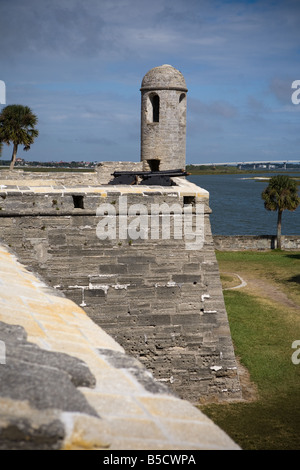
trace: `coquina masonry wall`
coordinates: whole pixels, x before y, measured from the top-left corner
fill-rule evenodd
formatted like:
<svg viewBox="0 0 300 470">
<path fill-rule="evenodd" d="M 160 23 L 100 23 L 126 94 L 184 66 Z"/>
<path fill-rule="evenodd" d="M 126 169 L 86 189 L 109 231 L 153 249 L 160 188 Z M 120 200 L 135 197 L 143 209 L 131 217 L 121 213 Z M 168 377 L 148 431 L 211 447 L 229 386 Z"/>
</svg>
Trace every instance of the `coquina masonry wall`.
<svg viewBox="0 0 300 470">
<path fill-rule="evenodd" d="M 275 249 L 277 245 L 276 239 L 275 235 L 247 236 L 240 235 L 232 236 L 226 236 L 216 235 L 213 236 L 215 247 L 218 251 L 223 251 L 266 250 Z M 300 236 L 294 235 L 286 236 L 288 235 L 282 235 L 282 249 L 287 250 L 292 250 L 300 251 Z"/>
<path fill-rule="evenodd" d="M 42 187 L 34 188 L 10 187 L 9 183 L 2 189 L 0 217 L 1 237 L 16 253 L 21 262 L 36 272 L 49 284 L 83 307 L 92 320 L 99 325 L 123 346 L 127 353 L 138 358 L 153 374 L 156 379 L 166 384 L 183 398 L 195 403 L 208 399 L 239 399 L 241 394 L 236 365 L 214 249 L 209 219 L 208 193 L 186 181 L 183 186 L 166 188 L 109 186 L 86 188 L 72 187 L 62 189 Z M 186 250 L 184 239 L 129 239 L 100 240 L 97 235 L 97 227 L 101 219 L 96 212 L 98 207 L 104 203 L 112 207 L 119 218 L 119 196 L 126 196 L 128 205 L 143 203 L 149 212 L 152 203 L 184 204 L 201 202 L 205 208 L 205 243 L 201 250 Z M 78 203 L 84 208 L 73 208 Z"/>
</svg>

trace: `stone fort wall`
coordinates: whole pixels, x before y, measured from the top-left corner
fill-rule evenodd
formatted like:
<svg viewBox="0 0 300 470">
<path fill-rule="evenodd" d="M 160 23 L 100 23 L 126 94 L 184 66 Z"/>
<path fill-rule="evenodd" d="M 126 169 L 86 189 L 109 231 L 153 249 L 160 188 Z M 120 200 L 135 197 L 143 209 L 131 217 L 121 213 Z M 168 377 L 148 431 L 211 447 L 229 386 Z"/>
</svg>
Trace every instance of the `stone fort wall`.
<svg viewBox="0 0 300 470">
<path fill-rule="evenodd" d="M 277 245 L 276 239 L 276 235 L 248 236 L 239 235 L 233 236 L 228 236 L 214 235 L 213 237 L 215 248 L 220 251 L 228 251 L 261 250 L 268 250 L 275 249 Z M 300 251 L 300 236 L 294 235 L 286 236 L 288 235 L 282 235 L 282 249 L 287 250 L 292 250 Z"/>
<path fill-rule="evenodd" d="M 50 285 L 84 308 L 89 317 L 109 334 L 132 356 L 139 359 L 161 384 L 166 384 L 181 397 L 195 403 L 207 400 L 229 400 L 242 398 L 238 375 L 209 222 L 209 201 L 207 192 L 183 179 L 178 179 L 177 186 L 166 187 L 126 186 L 58 186 L 46 180 L 36 182 L 26 181 L 4 182 L 0 196 L 0 209 L 1 237 L 17 254 L 21 262 L 36 272 Z M 183 207 L 184 203 L 194 204 L 201 201 L 204 207 L 205 231 L 204 246 L 198 250 L 187 250 L 183 239 L 134 240 L 117 238 L 113 240 L 100 240 L 97 235 L 97 226 L 100 219 L 96 211 L 103 202 L 114 208 L 119 218 L 118 203 L 120 195 L 127 196 L 128 204 L 143 203 L 149 209 L 152 203 L 177 203 Z"/>
<path fill-rule="evenodd" d="M 122 347 L 90 319 L 83 309 L 46 284 L 35 274 L 26 270 L 7 246 L 0 244 L 0 282 L 1 286 L 0 309 L 0 450 L 102 450 L 101 454 L 97 455 L 97 462 L 103 463 L 106 456 L 119 456 L 118 450 L 149 450 L 151 456 L 156 449 L 163 455 L 170 450 L 239 450 L 238 446 L 219 428 L 199 410 L 186 401 L 181 400 L 164 385 L 156 382 L 148 371 L 135 359 L 127 355 Z M 142 457 L 147 460 L 147 452 Z M 197 454 L 192 454 L 197 461 Z"/>
</svg>

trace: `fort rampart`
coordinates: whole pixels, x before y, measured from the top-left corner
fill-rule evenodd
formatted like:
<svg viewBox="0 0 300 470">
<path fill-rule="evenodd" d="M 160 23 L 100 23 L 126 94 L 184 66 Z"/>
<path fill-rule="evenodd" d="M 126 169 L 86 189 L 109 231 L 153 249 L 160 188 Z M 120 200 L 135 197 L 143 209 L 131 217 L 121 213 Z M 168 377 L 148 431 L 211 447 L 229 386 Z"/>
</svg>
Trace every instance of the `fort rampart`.
<svg viewBox="0 0 300 470">
<path fill-rule="evenodd" d="M 176 397 L 164 384 L 157 383 L 146 369 L 134 358 L 126 354 L 123 348 L 89 318 L 83 309 L 46 284 L 38 277 L 24 267 L 6 246 L 0 244 L 0 282 L 1 286 L 0 307 L 0 450 L 95 450 L 108 451 L 114 457 L 116 450 L 158 450 L 163 453 L 169 450 L 240 449 L 228 436 L 200 411 L 189 403 Z M 97 462 L 102 464 L 105 453 L 97 455 Z"/>
<path fill-rule="evenodd" d="M 182 178 L 174 178 L 175 186 L 163 187 L 153 186 L 91 185 L 75 183 L 63 185 L 63 180 L 2 180 L 0 199 L 1 238 L 16 252 L 21 262 L 38 273 L 47 284 L 62 292 L 79 306 L 83 307 L 90 318 L 112 336 L 132 356 L 138 358 L 159 382 L 166 384 L 181 397 L 195 403 L 209 399 L 224 400 L 241 399 L 241 394 L 237 369 L 224 302 L 209 220 L 209 201 L 207 192 Z M 158 239 L 121 237 L 117 233 L 114 239 L 101 240 L 97 234 L 97 227 L 101 218 L 97 214 L 97 209 L 104 203 L 114 210 L 118 221 L 120 217 L 119 202 L 121 196 L 126 198 L 128 205 L 142 203 L 147 211 L 147 218 L 152 204 L 176 204 L 180 207 L 202 204 L 204 220 L 204 242 L 201 249 L 186 249 L 185 239 L 175 239 L 171 234 L 168 240 L 159 235 Z M 174 222 L 171 216 L 171 231 Z"/>
<path fill-rule="evenodd" d="M 268 235 L 252 236 L 240 235 L 230 236 L 218 235 L 214 235 L 213 237 L 215 249 L 222 251 L 233 251 L 256 250 L 270 250 L 276 248 L 276 235 Z M 282 249 L 287 250 L 296 251 L 300 250 L 300 235 L 282 235 Z"/>
</svg>

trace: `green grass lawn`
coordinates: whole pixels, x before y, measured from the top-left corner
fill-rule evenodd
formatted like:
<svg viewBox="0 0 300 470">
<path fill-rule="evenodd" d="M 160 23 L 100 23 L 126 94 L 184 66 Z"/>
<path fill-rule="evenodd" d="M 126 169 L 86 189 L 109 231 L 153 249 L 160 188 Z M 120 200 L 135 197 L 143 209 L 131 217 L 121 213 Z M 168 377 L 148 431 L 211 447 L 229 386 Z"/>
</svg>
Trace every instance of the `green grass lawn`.
<svg viewBox="0 0 300 470">
<path fill-rule="evenodd" d="M 224 295 L 235 351 L 241 362 L 249 370 L 251 381 L 257 385 L 258 396 L 255 401 L 243 403 L 215 404 L 201 406 L 201 410 L 209 416 L 245 450 L 300 449 L 300 365 L 293 364 L 292 359 L 293 352 L 292 345 L 293 341 L 300 340 L 300 310 L 295 307 L 287 307 L 273 296 L 264 295 L 246 287 L 241 289 L 224 291 Z M 268 252 L 217 252 L 220 271 L 235 272 L 246 278 L 267 281 L 278 290 L 280 289 L 295 302 L 299 299 L 300 253 L 272 251 Z"/>
</svg>

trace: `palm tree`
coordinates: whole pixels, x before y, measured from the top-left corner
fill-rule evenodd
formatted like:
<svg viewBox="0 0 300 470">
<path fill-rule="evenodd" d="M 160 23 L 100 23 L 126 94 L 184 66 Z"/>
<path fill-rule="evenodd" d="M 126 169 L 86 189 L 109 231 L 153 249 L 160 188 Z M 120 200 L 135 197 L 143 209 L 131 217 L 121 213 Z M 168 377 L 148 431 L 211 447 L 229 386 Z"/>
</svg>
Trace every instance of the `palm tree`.
<svg viewBox="0 0 300 470">
<path fill-rule="evenodd" d="M 21 105 L 7 105 L 2 111 L 0 115 L 0 149 L 3 143 L 8 145 L 13 144 L 13 151 L 11 159 L 10 170 L 14 169 L 18 146 L 23 144 L 25 152 L 30 149 L 31 144 L 33 144 L 34 140 L 38 135 L 38 130 L 33 127 L 37 124 L 37 116 L 33 114 L 29 107 Z"/>
<path fill-rule="evenodd" d="M 281 250 L 281 230 L 282 214 L 284 210 L 294 211 L 300 203 L 300 199 L 298 195 L 297 186 L 296 181 L 292 179 L 287 175 L 276 175 L 270 179 L 269 184 L 262 193 L 262 197 L 264 201 L 264 205 L 267 210 L 274 211 L 278 211 L 277 226 L 277 248 Z"/>
</svg>

